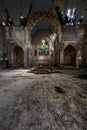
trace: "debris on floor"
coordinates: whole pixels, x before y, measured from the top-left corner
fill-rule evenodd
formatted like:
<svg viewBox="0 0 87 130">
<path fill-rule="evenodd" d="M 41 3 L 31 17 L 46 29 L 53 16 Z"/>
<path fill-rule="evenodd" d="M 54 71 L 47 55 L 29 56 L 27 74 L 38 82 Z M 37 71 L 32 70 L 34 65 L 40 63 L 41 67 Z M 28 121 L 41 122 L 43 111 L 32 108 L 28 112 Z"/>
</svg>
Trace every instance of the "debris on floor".
<svg viewBox="0 0 87 130">
<path fill-rule="evenodd" d="M 54 86 L 56 92 L 65 93 L 65 90 L 60 87 L 56 86 Z"/>
<path fill-rule="evenodd" d="M 87 80 L 76 78 L 72 74 L 78 75 L 78 73 L 73 70 L 73 72 L 70 70 L 62 71 L 65 73 L 60 73 L 42 74 L 27 73 L 28 70 L 24 69 L 23 70 L 19 69 L 21 70 L 8 70 L 0 71 L 0 123 L 0 130 L 87 130 Z M 67 74 L 66 73 L 69 73 L 69 75 Z M 42 72 L 42 67 L 41 70 Z"/>
<path fill-rule="evenodd" d="M 41 74 L 49 74 L 53 71 L 51 71 L 51 66 L 38 66 L 36 67 L 31 69 L 30 72 L 30 73 Z"/>
<path fill-rule="evenodd" d="M 38 67 L 34 67 L 29 71 L 27 72 L 29 73 L 42 74 L 46 74 L 57 73 L 61 73 L 63 72 L 59 71 L 59 69 L 55 67 L 51 66 L 36 66 Z"/>
</svg>

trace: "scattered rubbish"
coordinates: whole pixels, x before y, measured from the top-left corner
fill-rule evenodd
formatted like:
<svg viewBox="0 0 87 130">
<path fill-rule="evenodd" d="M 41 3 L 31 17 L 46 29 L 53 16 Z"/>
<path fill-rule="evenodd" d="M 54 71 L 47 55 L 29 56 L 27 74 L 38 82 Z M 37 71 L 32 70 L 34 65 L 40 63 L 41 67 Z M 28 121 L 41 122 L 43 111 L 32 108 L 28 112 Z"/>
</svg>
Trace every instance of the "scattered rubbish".
<svg viewBox="0 0 87 130">
<path fill-rule="evenodd" d="M 64 91 L 61 87 L 55 86 L 54 87 L 56 92 L 65 93 L 65 89 Z"/>
</svg>

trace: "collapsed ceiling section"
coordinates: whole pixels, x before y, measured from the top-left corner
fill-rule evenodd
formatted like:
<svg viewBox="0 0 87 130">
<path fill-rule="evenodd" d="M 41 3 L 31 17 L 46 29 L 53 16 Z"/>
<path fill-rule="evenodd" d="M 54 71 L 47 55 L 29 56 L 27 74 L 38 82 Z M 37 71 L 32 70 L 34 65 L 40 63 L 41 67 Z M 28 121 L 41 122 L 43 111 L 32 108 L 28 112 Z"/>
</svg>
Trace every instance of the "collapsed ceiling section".
<svg viewBox="0 0 87 130">
<path fill-rule="evenodd" d="M 29 17 L 34 13 L 40 11 L 52 11 L 56 16 L 59 20 L 61 24 L 71 25 L 80 24 L 87 24 L 87 0 L 43 0 L 45 1 L 39 0 L 0 0 L 0 24 L 4 25 L 2 26 L 8 25 L 6 26 L 15 25 L 13 24 L 18 25 L 22 22 L 22 24 L 26 23 Z"/>
</svg>

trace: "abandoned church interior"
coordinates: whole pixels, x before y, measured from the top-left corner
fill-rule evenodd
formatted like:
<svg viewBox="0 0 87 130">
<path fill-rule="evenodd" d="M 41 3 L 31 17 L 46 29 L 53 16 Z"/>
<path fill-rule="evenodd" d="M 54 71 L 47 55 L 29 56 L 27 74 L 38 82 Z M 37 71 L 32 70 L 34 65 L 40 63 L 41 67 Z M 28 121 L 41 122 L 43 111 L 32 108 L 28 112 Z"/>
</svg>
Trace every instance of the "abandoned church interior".
<svg viewBox="0 0 87 130">
<path fill-rule="evenodd" d="M 0 130 L 87 130 L 87 0 L 0 0 Z"/>
<path fill-rule="evenodd" d="M 83 61 L 84 67 L 87 67 L 87 0 L 49 0 L 45 1 L 39 0 L 38 1 L 34 0 L 30 0 L 25 2 L 24 0 L 19 0 L 18 2 L 14 1 L 13 2 L 8 0 L 1 0 L 0 3 L 0 57 L 0 68 L 13 67 L 30 67 L 38 65 L 46 65 L 67 66 L 71 66 L 77 68 L 79 67 L 79 63 Z"/>
</svg>

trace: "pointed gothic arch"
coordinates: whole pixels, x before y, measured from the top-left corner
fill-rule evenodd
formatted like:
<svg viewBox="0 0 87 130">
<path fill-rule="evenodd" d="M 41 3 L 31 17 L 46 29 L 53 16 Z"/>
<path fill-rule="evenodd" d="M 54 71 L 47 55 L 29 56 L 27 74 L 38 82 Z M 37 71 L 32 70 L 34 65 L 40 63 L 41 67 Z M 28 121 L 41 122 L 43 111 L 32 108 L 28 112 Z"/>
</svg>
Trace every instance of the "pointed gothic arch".
<svg viewBox="0 0 87 130">
<path fill-rule="evenodd" d="M 32 29 L 40 19 L 44 18 L 54 26 L 55 30 L 58 30 L 58 33 L 61 33 L 61 27 L 60 23 L 57 18 L 54 14 L 53 12 L 37 12 L 29 18 L 26 26 L 29 30 L 33 30 Z"/>
<path fill-rule="evenodd" d="M 46 19 L 48 23 L 50 23 L 53 27 L 54 28 L 53 33 L 56 33 L 57 38 L 58 36 L 57 42 L 57 44 L 58 42 L 57 47 L 60 48 L 61 38 L 61 25 L 57 18 L 53 12 L 49 11 L 50 12 L 39 12 L 33 13 L 35 14 L 31 16 L 28 20 L 27 24 L 26 24 L 27 38 L 28 43 L 32 46 L 31 42 L 32 44 L 32 40 L 31 35 L 30 35 L 32 30 L 38 22 L 42 19 Z M 47 58 L 51 60 L 50 61 L 54 62 L 54 57 L 53 59 L 49 57 Z M 59 57 L 56 57 L 56 59 L 58 62 L 59 64 Z M 59 48 L 57 51 L 58 55 L 59 53 Z M 43 62 L 45 61 L 46 57 L 44 57 L 44 61 Z M 35 53 L 36 56 L 36 51 L 34 51 Z"/>
<path fill-rule="evenodd" d="M 51 34 L 53 34 L 55 30 L 54 25 L 53 27 L 52 23 L 50 23 L 47 19 L 42 17 L 40 20 L 39 18 L 39 20 L 33 27 L 30 33 L 31 38 L 33 39 L 33 38 L 36 34 L 38 31 L 47 31 Z"/>
</svg>

